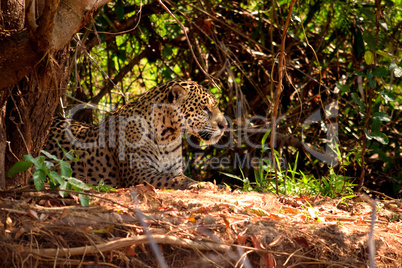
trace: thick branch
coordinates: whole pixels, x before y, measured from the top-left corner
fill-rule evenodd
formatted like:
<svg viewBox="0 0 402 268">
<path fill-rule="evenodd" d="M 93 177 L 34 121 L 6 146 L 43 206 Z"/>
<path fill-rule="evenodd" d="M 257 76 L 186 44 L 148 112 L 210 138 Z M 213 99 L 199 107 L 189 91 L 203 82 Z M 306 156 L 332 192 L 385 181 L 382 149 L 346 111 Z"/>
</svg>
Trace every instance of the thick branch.
<svg viewBox="0 0 402 268">
<path fill-rule="evenodd" d="M 60 0 L 46 0 L 45 5 L 44 11 L 39 21 L 39 24 L 35 32 L 31 32 L 32 39 L 35 41 L 35 49 L 39 52 L 46 51 L 50 46 L 52 42 L 52 34 L 54 26 L 54 22 L 59 3 Z"/>
<path fill-rule="evenodd" d="M 135 245 L 146 244 L 150 243 L 148 237 L 145 235 L 140 236 L 125 238 L 120 239 L 101 244 L 81 247 L 71 248 L 51 249 L 53 248 L 40 249 L 36 249 L 32 250 L 28 249 L 25 252 L 36 254 L 40 256 L 53 256 L 72 256 L 110 251 L 111 250 L 117 250 L 129 246 Z M 221 251 L 219 252 L 230 250 L 230 246 L 222 244 L 211 242 L 197 241 L 193 241 L 189 239 L 176 237 L 165 235 L 159 235 L 155 234 L 151 237 L 159 244 L 175 245 L 181 247 L 194 249 L 199 250 L 208 250 Z"/>
<path fill-rule="evenodd" d="M 37 47 L 35 40 L 29 34 L 27 29 L 11 36 L 0 41 L 0 89 L 16 83 L 31 72 L 34 67 L 43 56 L 43 51 L 48 49 L 59 50 L 63 49 L 71 39 L 73 35 L 81 29 L 91 17 L 93 10 L 97 8 L 102 4 L 105 4 L 111 0 L 105 0 L 101 1 L 93 0 L 81 1 L 83 0 L 63 0 L 57 5 L 57 0 L 48 0 L 45 8 L 51 8 L 45 11 L 39 21 L 38 33 L 43 33 L 44 40 L 40 40 L 46 43 Z"/>
</svg>

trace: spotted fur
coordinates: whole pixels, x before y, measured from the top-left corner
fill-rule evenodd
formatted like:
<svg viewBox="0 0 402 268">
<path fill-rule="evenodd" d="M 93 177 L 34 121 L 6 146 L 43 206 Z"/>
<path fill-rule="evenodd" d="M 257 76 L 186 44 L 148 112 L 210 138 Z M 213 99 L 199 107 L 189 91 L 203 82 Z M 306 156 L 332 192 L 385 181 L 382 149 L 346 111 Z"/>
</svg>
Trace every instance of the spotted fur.
<svg viewBox="0 0 402 268">
<path fill-rule="evenodd" d="M 222 135 L 227 126 L 227 121 L 218 109 L 216 100 L 212 94 L 203 87 L 192 81 L 183 81 L 177 79 L 157 86 L 141 96 L 136 100 L 122 107 L 107 117 L 97 125 L 89 125 L 69 119 L 56 118 L 53 123 L 45 150 L 62 158 L 62 153 L 53 138 L 57 139 L 62 147 L 68 150 L 73 149 L 81 158 L 77 161 L 72 163 L 73 176 L 91 184 L 96 184 L 101 180 L 114 187 L 127 187 L 141 183 L 147 183 L 159 188 L 163 187 L 175 189 L 183 189 L 197 186 L 201 184 L 183 175 L 182 150 L 182 134 L 187 133 L 201 138 L 208 144 L 215 144 Z M 203 187 L 211 187 L 211 183 L 202 182 Z"/>
</svg>

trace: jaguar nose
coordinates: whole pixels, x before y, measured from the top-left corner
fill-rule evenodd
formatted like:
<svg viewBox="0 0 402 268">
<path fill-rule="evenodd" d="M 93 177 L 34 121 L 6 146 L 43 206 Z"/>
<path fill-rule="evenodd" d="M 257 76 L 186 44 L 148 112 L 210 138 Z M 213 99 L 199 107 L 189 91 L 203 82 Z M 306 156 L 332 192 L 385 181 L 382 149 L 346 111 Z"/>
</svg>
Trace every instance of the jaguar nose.
<svg viewBox="0 0 402 268">
<path fill-rule="evenodd" d="M 228 127 L 228 123 L 225 117 L 221 116 L 220 115 L 218 119 L 217 117 L 217 124 L 220 130 L 223 131 Z"/>
</svg>

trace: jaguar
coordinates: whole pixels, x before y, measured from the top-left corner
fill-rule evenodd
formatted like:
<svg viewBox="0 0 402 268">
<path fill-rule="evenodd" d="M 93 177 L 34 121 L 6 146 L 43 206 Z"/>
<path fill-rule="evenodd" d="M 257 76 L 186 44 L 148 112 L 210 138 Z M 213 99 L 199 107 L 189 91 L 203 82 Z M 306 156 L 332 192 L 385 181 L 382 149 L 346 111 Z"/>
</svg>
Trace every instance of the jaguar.
<svg viewBox="0 0 402 268">
<path fill-rule="evenodd" d="M 63 158 L 63 152 L 61 148 L 68 151 L 73 150 L 80 158 L 76 161 L 70 162 L 74 177 L 90 184 L 96 184 L 103 180 L 105 184 L 115 187 L 128 187 L 142 183 L 152 185 L 158 188 L 185 189 L 197 187 L 210 188 L 215 186 L 210 182 L 198 182 L 188 177 L 183 174 L 183 166 L 182 137 L 184 133 L 195 136 L 210 145 L 216 144 L 228 127 L 228 122 L 219 109 L 217 101 L 212 93 L 202 86 L 190 80 L 175 79 L 159 85 L 141 95 L 136 99 L 109 114 L 96 125 L 87 124 L 70 119 L 56 117 L 52 124 L 45 149 L 59 158 Z"/>
</svg>

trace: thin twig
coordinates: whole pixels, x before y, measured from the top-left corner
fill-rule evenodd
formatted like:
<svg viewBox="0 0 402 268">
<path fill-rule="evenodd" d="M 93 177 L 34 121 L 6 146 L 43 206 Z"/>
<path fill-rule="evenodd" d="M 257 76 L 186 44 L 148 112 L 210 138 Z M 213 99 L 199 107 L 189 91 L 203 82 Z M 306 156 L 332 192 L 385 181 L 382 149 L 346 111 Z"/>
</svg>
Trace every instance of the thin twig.
<svg viewBox="0 0 402 268">
<path fill-rule="evenodd" d="M 190 40 L 188 36 L 187 32 L 184 26 L 176 17 L 170 10 L 168 7 L 166 7 L 162 1 L 163 0 L 158 0 L 158 1 L 164 10 L 165 9 L 168 13 L 168 14 L 174 18 L 181 28 L 186 38 L 187 43 L 188 43 L 191 53 L 196 63 L 200 69 L 210 80 L 217 89 L 221 90 L 220 88 L 215 81 L 215 78 L 206 72 L 207 71 L 202 67 L 195 54 Z"/>
<path fill-rule="evenodd" d="M 270 143 L 271 151 L 271 162 L 274 168 L 275 177 L 276 183 L 276 193 L 279 194 L 278 181 L 277 170 L 277 166 L 275 160 L 275 153 L 274 155 L 275 150 L 276 128 L 276 123 L 279 106 L 279 100 L 281 95 L 282 89 L 283 66 L 284 64 L 285 44 L 287 33 L 288 28 L 294 4 L 295 4 L 296 0 L 292 0 L 289 7 L 288 11 L 288 15 L 285 24 L 282 34 L 281 43 L 278 73 L 278 85 L 274 105 L 272 119 L 271 128 L 272 126 Z"/>
</svg>

